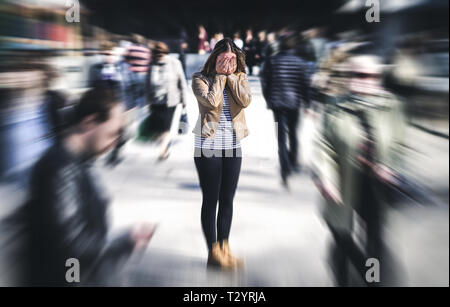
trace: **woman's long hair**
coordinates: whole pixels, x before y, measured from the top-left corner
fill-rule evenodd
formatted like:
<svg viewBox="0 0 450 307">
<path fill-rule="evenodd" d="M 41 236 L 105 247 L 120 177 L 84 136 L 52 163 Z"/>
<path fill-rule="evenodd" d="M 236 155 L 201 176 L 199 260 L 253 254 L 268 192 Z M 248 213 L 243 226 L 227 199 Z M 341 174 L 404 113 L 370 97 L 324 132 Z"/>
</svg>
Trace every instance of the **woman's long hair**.
<svg viewBox="0 0 450 307">
<path fill-rule="evenodd" d="M 239 48 L 235 45 L 232 39 L 228 38 L 225 38 L 217 42 L 214 49 L 204 65 L 201 72 L 205 76 L 210 77 L 216 75 L 216 64 L 217 58 L 221 53 L 231 51 L 236 55 L 237 67 L 235 73 L 245 72 L 245 53 Z"/>
</svg>

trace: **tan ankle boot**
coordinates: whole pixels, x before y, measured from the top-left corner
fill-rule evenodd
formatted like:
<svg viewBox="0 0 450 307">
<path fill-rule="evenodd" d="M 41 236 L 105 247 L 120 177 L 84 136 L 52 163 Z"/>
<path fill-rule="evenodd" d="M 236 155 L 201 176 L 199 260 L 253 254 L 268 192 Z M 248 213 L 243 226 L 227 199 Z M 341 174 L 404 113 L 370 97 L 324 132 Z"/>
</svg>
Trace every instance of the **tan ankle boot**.
<svg viewBox="0 0 450 307">
<path fill-rule="evenodd" d="M 244 266 L 244 262 L 242 259 L 238 258 L 232 254 L 229 245 L 228 240 L 224 240 L 222 243 L 222 252 L 224 257 L 228 262 L 231 267 L 236 268 L 242 267 Z"/>
<path fill-rule="evenodd" d="M 209 252 L 207 265 L 210 266 L 219 267 L 223 269 L 228 269 L 232 268 L 230 261 L 225 257 L 218 241 L 213 246 L 210 252 Z"/>
</svg>

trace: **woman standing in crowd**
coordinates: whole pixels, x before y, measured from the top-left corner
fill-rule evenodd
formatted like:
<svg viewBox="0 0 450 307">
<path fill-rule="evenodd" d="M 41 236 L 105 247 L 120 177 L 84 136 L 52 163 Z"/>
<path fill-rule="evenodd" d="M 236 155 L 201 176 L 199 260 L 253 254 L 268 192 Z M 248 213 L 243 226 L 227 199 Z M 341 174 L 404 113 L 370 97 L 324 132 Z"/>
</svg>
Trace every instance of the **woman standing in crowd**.
<svg viewBox="0 0 450 307">
<path fill-rule="evenodd" d="M 233 212 L 233 201 L 238 182 L 242 160 L 240 140 L 247 136 L 248 132 L 244 114 L 244 110 L 251 102 L 250 86 L 245 71 L 245 53 L 235 45 L 231 39 L 225 38 L 217 43 L 213 51 L 206 62 L 201 72 L 195 73 L 192 78 L 192 85 L 193 91 L 198 101 L 199 111 L 199 119 L 194 130 L 195 135 L 195 163 L 198 174 L 203 196 L 201 215 L 202 226 L 209 251 L 208 266 L 217 266 L 227 269 L 236 268 L 244 264 L 241 260 L 232 255 L 228 244 Z M 218 216 L 216 221 L 217 202 L 219 202 Z"/>
</svg>

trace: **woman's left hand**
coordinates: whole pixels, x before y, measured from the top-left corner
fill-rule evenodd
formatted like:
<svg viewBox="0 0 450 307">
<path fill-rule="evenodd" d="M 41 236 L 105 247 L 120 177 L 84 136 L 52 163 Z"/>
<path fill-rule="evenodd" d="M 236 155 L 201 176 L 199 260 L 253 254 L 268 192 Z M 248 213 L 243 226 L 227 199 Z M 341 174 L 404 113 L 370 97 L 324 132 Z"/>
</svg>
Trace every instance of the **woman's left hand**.
<svg viewBox="0 0 450 307">
<path fill-rule="evenodd" d="M 227 75 L 232 74 L 236 71 L 237 67 L 237 63 L 236 58 L 228 58 L 225 63 Z"/>
<path fill-rule="evenodd" d="M 236 55 L 230 52 L 229 54 L 222 54 L 218 56 L 216 63 L 216 72 L 217 70 L 219 74 L 220 73 L 227 75 L 233 74 L 236 70 L 237 66 Z"/>
</svg>

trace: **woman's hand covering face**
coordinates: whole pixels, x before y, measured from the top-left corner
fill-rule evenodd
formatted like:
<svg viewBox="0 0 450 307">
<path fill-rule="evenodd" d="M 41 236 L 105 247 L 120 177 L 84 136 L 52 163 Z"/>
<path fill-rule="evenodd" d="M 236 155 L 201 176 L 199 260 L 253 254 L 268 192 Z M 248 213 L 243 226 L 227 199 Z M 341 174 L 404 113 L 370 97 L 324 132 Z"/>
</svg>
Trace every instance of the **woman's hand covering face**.
<svg viewBox="0 0 450 307">
<path fill-rule="evenodd" d="M 232 52 L 221 53 L 217 58 L 216 65 L 216 70 L 218 74 L 223 74 L 228 75 L 233 73 L 236 71 L 237 65 L 236 55 Z"/>
</svg>

